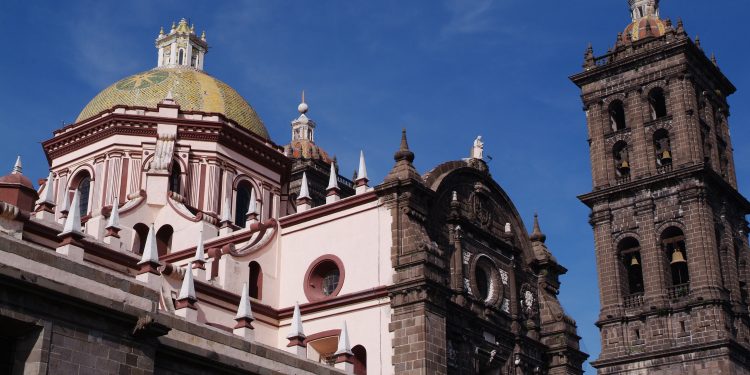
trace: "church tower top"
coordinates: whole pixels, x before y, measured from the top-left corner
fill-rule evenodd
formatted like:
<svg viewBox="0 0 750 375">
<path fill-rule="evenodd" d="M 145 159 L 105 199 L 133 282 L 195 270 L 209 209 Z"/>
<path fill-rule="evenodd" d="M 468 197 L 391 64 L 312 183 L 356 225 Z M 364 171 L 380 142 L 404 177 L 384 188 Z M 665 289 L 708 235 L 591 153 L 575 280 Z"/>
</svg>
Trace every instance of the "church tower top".
<svg viewBox="0 0 750 375">
<path fill-rule="evenodd" d="M 199 70 L 203 70 L 204 57 L 208 50 L 205 31 L 201 33 L 200 37 L 196 35 L 194 25 L 188 26 L 188 22 L 184 17 L 177 23 L 173 23 L 169 33 L 165 33 L 162 26 L 156 40 L 155 47 L 159 50 L 158 57 L 158 67 L 189 67 Z"/>
</svg>

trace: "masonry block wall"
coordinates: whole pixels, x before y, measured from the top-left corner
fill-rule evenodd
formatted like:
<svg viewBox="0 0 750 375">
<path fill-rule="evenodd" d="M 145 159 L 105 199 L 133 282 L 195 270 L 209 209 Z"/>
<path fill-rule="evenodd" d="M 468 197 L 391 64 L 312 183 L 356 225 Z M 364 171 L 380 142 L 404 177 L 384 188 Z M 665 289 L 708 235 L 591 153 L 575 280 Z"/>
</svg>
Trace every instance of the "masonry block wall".
<svg viewBox="0 0 750 375">
<path fill-rule="evenodd" d="M 94 266 L 75 263 L 51 250 L 40 248 L 0 233 L 0 349 L 0 374 L 113 374 L 136 375 L 163 374 L 199 375 L 204 374 L 342 374 L 339 370 L 292 355 L 283 351 L 247 341 L 230 333 L 185 320 L 157 309 L 159 294 L 126 276 L 113 273 Z"/>
<path fill-rule="evenodd" d="M 724 369 L 730 373 L 746 373 L 750 367 L 745 359 L 750 354 L 746 259 L 748 252 L 746 213 L 750 212 L 748 202 L 737 190 L 728 124 L 729 107 L 725 98 L 736 90 L 718 68 L 686 34 L 681 23 L 675 29 L 668 22 L 664 33 L 635 41 L 618 42 L 614 50 L 601 57 L 594 57 L 590 48 L 586 56 L 585 71 L 570 78 L 581 88 L 589 134 L 593 191 L 579 198 L 592 209 L 590 220 L 594 234 L 601 303 L 598 325 L 601 331 L 602 353 L 593 364 L 601 374 L 638 373 L 714 373 L 709 369 Z"/>
</svg>

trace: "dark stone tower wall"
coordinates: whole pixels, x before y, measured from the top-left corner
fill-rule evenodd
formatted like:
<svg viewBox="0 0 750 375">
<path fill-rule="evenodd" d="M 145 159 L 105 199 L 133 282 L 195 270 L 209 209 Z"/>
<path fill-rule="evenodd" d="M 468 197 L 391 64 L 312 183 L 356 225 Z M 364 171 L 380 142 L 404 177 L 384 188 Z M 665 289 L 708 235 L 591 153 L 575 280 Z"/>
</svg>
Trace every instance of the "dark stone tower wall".
<svg viewBox="0 0 750 375">
<path fill-rule="evenodd" d="M 601 331 L 602 353 L 593 364 L 601 374 L 647 373 L 651 374 L 706 373 L 750 374 L 748 295 L 748 250 L 746 213 L 750 212 L 750 204 L 737 190 L 728 121 L 729 109 L 726 98 L 736 90 L 718 67 L 683 30 L 682 23 L 673 28 L 667 20 L 665 32 L 635 41 L 626 41 L 620 36 L 614 50 L 602 57 L 594 57 L 592 49 L 587 50 L 584 72 L 571 77 L 581 89 L 588 124 L 593 184 L 593 191 L 579 198 L 592 209 L 590 220 L 594 234 L 601 303 L 598 325 Z M 663 92 L 666 112 L 654 116 L 654 90 Z M 618 128 L 615 124 L 617 102 L 622 103 L 625 126 Z M 617 153 L 623 144 L 627 144 L 627 153 Z M 657 142 L 666 133 L 668 142 Z M 681 263 L 676 251 L 687 261 Z"/>
</svg>

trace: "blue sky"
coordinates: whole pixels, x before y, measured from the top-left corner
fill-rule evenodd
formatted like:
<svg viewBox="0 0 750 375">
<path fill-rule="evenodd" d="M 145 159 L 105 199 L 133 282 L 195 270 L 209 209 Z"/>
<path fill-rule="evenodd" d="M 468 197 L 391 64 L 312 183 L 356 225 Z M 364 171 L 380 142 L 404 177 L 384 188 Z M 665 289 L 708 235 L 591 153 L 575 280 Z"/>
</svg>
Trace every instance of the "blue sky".
<svg viewBox="0 0 750 375">
<path fill-rule="evenodd" d="M 578 90 L 566 77 L 580 71 L 586 44 L 592 42 L 597 55 L 605 53 L 629 21 L 627 0 L 522 1 L 518 0 L 242 1 L 45 1 L 3 0 L 0 4 L 0 33 L 4 35 L 0 74 L 0 128 L 4 137 L 0 155 L 0 168 L 11 169 L 16 154 L 22 154 L 25 174 L 35 180 L 47 176 L 47 164 L 39 143 L 51 137 L 51 131 L 73 121 L 88 101 L 100 90 L 123 77 L 154 67 L 157 61 L 153 43 L 159 28 L 183 17 L 189 17 L 199 31 L 205 29 L 211 49 L 206 58 L 206 71 L 235 87 L 263 118 L 276 144 L 287 143 L 301 89 L 306 90 L 311 116 L 318 124 L 316 141 L 331 154 L 337 155 L 345 176 L 356 168 L 359 150 L 364 148 L 372 181 L 380 182 L 390 168 L 402 126 L 407 128 L 417 168 L 424 173 L 442 161 L 467 157 L 472 140 L 481 133 L 485 141 L 492 174 L 512 198 L 529 228 L 534 211 L 538 211 L 549 247 L 570 272 L 563 279 L 561 298 L 569 314 L 577 320 L 585 349 L 595 359 L 599 351 L 598 329 L 594 325 L 599 307 L 591 229 L 588 224 L 588 209 L 575 198 L 591 189 L 586 131 Z M 682 18 L 689 35 L 700 35 L 704 50 L 716 53 L 721 68 L 740 90 L 730 98 L 733 110 L 730 118 L 740 189 L 748 187 L 750 141 L 748 97 L 750 78 L 746 37 L 738 32 L 750 9 L 750 2 L 740 1 L 663 0 L 662 17 Z"/>
</svg>

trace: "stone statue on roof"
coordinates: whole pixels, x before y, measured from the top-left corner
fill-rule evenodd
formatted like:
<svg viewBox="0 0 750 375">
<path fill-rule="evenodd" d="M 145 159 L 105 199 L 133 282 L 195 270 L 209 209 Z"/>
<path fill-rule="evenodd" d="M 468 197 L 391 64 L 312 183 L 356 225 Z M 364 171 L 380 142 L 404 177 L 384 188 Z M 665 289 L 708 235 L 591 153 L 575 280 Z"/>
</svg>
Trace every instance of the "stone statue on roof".
<svg viewBox="0 0 750 375">
<path fill-rule="evenodd" d="M 482 140 L 482 136 L 478 136 L 474 141 L 470 156 L 471 158 L 478 159 L 483 159 L 483 155 L 484 143 Z"/>
</svg>

